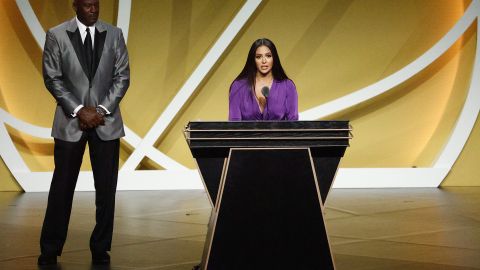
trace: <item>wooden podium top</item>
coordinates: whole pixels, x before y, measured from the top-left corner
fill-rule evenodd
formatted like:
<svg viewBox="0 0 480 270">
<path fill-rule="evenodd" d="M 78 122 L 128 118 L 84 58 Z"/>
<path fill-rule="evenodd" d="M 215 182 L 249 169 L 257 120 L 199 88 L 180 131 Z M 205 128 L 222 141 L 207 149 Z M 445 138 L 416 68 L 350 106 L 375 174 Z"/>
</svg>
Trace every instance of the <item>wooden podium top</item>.
<svg viewBox="0 0 480 270">
<path fill-rule="evenodd" d="M 189 122 L 186 126 L 184 132 L 187 141 L 191 149 L 209 148 L 213 148 L 274 147 L 282 148 L 287 147 L 345 147 L 349 146 L 349 141 L 352 137 L 351 132 L 351 127 L 348 121 L 256 121 L 204 122 Z"/>
</svg>

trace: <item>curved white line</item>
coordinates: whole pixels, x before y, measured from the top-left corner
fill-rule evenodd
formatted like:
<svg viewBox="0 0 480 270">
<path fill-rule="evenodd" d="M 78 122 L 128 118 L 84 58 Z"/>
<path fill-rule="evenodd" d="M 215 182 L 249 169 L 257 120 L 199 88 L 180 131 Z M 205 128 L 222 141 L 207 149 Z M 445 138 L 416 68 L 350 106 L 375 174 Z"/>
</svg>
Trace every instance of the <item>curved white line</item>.
<svg viewBox="0 0 480 270">
<path fill-rule="evenodd" d="M 0 121 L 5 123 L 9 125 L 15 129 L 25 133 L 31 136 L 32 136 L 45 139 L 52 139 L 51 134 L 51 128 L 46 128 L 37 126 L 18 119 L 14 117 L 10 114 L 1 108 L 0 109 Z"/>
<path fill-rule="evenodd" d="M 480 110 L 480 34 L 477 32 L 476 54 L 475 63 L 473 69 L 469 91 L 465 102 L 463 108 L 448 142 L 432 167 L 436 168 L 447 168 L 451 169 L 458 158 L 469 137 L 474 126 Z M 480 6 L 477 5 L 477 14 L 480 18 Z M 477 18 L 477 31 L 480 29 L 480 23 Z"/>
<path fill-rule="evenodd" d="M 215 64 L 222 54 L 260 4 L 262 0 L 248 0 L 243 6 L 230 23 L 203 59 L 178 92 L 173 99 L 148 132 L 141 143 L 129 157 L 120 170 L 134 170 L 141 161 L 143 157 L 147 152 L 147 149 L 152 146 L 168 126 L 193 93 L 204 78 Z"/>
<path fill-rule="evenodd" d="M 152 146 L 147 148 L 146 156 L 148 157 L 164 168 L 168 170 L 177 170 L 175 171 L 182 170 L 190 170 L 190 169 L 182 165 L 171 158 L 156 148 Z"/>
<path fill-rule="evenodd" d="M 18 178 L 18 172 L 30 172 L 30 170 L 19 153 L 9 135 L 4 122 L 0 118 L 0 143 L 1 141 L 0 148 L 0 155 L 3 160 L 10 171 L 17 180 Z"/>
<path fill-rule="evenodd" d="M 43 48 L 45 41 L 45 32 L 37 17 L 32 8 L 28 0 L 16 0 L 16 3 L 24 19 L 27 24 L 29 29 L 34 37 L 35 41 L 36 41 L 38 46 L 43 50 Z"/>
<path fill-rule="evenodd" d="M 117 17 L 117 27 L 121 28 L 124 36 L 125 42 L 129 41 L 128 40 L 129 28 L 130 23 L 131 7 L 131 0 L 119 0 L 118 14 Z"/>
<path fill-rule="evenodd" d="M 117 190 L 166 190 L 199 189 L 204 189 L 197 170 L 184 170 L 180 171 L 168 170 L 140 170 L 134 171 L 119 172 Z M 25 192 L 44 192 L 49 190 L 53 172 L 30 172 L 26 173 L 18 173 L 19 184 L 24 188 Z M 75 191 L 95 191 L 93 179 L 93 175 L 91 171 L 81 171 L 78 177 Z"/>
<path fill-rule="evenodd" d="M 300 120 L 315 120 L 332 114 L 353 106 L 386 92 L 396 86 L 402 83 L 425 68 L 438 58 L 456 42 L 477 17 L 477 11 L 479 4 L 478 0 L 473 0 L 464 14 L 456 24 L 444 37 L 425 53 L 414 61 L 395 73 L 373 84 L 349 94 L 300 113 Z"/>
</svg>

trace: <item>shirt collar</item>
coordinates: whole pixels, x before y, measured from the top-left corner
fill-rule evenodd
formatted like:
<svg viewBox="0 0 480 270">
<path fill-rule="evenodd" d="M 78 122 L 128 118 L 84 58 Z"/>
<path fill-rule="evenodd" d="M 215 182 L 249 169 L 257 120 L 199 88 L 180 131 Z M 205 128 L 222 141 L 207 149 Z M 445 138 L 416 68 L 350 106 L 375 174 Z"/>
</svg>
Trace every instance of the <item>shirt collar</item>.
<svg viewBox="0 0 480 270">
<path fill-rule="evenodd" d="M 75 17 L 77 24 L 78 28 L 80 32 L 80 33 L 84 33 L 86 30 L 87 26 L 82 23 L 78 18 L 77 16 Z M 90 32 L 91 34 L 95 33 L 95 24 L 89 27 L 90 28 Z"/>
</svg>

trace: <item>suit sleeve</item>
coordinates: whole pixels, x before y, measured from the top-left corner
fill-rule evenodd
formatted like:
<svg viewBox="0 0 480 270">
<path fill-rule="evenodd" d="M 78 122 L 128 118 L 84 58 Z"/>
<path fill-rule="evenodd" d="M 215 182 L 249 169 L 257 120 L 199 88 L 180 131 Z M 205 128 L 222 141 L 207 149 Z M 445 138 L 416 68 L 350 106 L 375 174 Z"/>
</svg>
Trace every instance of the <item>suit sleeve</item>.
<svg viewBox="0 0 480 270">
<path fill-rule="evenodd" d="M 75 109 L 82 103 L 76 98 L 69 89 L 66 89 L 63 79 L 63 73 L 61 63 L 61 58 L 60 48 L 55 36 L 52 32 L 48 31 L 47 30 L 42 62 L 42 66 L 44 83 L 48 90 L 67 114 L 72 114 Z"/>
<path fill-rule="evenodd" d="M 115 47 L 115 60 L 113 78 L 113 83 L 111 87 L 108 91 L 102 101 L 101 99 L 100 105 L 104 106 L 109 112 L 114 112 L 117 108 L 121 100 L 125 94 L 130 84 L 130 75 L 129 60 L 127 48 L 124 39 L 122 31 L 119 28 L 119 32 Z"/>
</svg>

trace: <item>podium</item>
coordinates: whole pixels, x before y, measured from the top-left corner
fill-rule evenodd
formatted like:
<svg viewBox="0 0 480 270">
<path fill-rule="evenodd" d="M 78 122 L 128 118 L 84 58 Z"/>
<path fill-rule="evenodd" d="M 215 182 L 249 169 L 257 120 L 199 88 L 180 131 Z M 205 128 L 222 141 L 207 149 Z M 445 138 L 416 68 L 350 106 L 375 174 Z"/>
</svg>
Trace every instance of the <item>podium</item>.
<svg viewBox="0 0 480 270">
<path fill-rule="evenodd" d="M 335 269 L 323 215 L 324 205 L 333 182 L 340 160 L 343 156 L 351 138 L 351 130 L 348 121 L 243 121 L 241 122 L 189 122 L 184 131 L 187 142 L 196 161 L 212 207 L 212 211 L 200 268 L 205 270 L 266 269 Z"/>
</svg>

